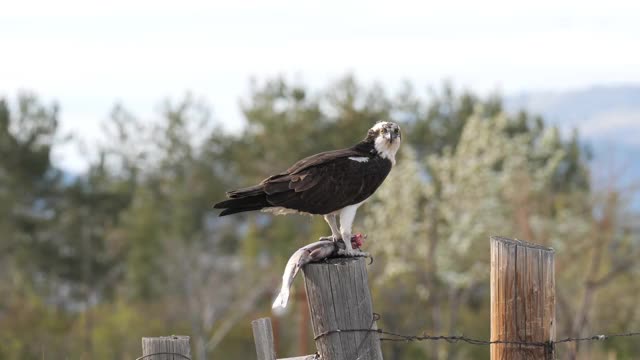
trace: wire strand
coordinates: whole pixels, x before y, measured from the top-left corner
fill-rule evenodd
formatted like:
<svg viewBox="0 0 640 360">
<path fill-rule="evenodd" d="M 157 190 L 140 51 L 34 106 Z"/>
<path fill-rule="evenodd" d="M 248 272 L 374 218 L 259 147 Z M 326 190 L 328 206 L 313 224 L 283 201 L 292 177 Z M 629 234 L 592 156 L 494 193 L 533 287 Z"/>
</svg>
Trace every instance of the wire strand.
<svg viewBox="0 0 640 360">
<path fill-rule="evenodd" d="M 484 346 L 496 344 L 504 344 L 541 347 L 552 349 L 555 344 L 574 342 L 597 341 L 603 341 L 611 338 L 640 336 L 640 332 L 634 332 L 610 334 L 602 334 L 585 337 L 569 337 L 559 340 L 543 342 L 512 341 L 506 340 L 493 340 L 493 341 L 471 338 L 464 336 L 429 335 L 425 333 L 420 335 L 406 335 L 381 329 L 374 329 L 372 328 L 376 321 L 380 319 L 380 315 L 374 312 L 372 322 L 369 328 L 349 329 L 335 329 L 325 331 L 315 336 L 314 340 L 336 333 L 357 332 L 376 333 L 389 336 L 390 337 L 380 337 L 379 341 L 403 342 L 426 341 L 437 341 L 441 340 L 451 343 L 464 342 L 473 345 L 477 345 Z M 360 343 L 357 348 L 356 355 L 358 355 L 362 344 L 367 340 L 366 336 Z"/>
</svg>

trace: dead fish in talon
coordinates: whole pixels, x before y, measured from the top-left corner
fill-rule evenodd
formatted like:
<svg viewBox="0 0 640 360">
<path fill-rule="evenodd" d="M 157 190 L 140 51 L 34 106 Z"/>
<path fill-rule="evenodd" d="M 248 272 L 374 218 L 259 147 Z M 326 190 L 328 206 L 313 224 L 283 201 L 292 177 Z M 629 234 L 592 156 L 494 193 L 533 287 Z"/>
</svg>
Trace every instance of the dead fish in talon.
<svg viewBox="0 0 640 360">
<path fill-rule="evenodd" d="M 288 300 L 290 287 L 301 266 L 314 260 L 320 260 L 327 257 L 333 253 L 336 247 L 334 241 L 328 241 L 322 240 L 305 246 L 299 249 L 291 256 L 286 264 L 282 280 L 282 286 L 280 292 L 273 303 L 272 308 L 282 307 L 282 308 L 286 307 Z"/>
<path fill-rule="evenodd" d="M 285 267 L 283 276 L 281 289 L 272 306 L 273 310 L 279 307 L 285 308 L 288 302 L 290 288 L 292 283 L 300 268 L 306 264 L 312 262 L 317 262 L 337 253 L 339 249 L 345 249 L 345 244 L 341 241 L 336 242 L 332 241 L 321 240 L 307 245 L 297 250 L 289 259 Z M 362 245 L 367 235 L 356 234 L 351 237 L 351 244 L 354 249 L 359 249 Z"/>
</svg>

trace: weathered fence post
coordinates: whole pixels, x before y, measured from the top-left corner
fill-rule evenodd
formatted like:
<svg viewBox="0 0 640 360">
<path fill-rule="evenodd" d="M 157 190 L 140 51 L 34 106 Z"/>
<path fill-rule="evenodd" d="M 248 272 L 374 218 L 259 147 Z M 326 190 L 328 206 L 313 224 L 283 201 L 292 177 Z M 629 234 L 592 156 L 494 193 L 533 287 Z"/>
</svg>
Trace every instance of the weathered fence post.
<svg viewBox="0 0 640 360">
<path fill-rule="evenodd" d="M 344 330 L 357 329 L 378 329 L 374 319 L 371 297 L 368 285 L 368 278 L 365 258 L 337 258 L 321 263 L 310 263 L 303 267 L 305 282 L 316 346 L 322 360 L 340 360 L 349 359 L 370 360 L 382 360 L 382 355 L 378 333 L 374 332 L 352 332 Z"/>
<path fill-rule="evenodd" d="M 273 330 L 270 318 L 262 318 L 252 321 L 252 327 L 257 356 L 257 360 L 276 360 L 276 356 L 274 344 Z M 280 360 L 316 360 L 315 354 L 295 357 L 277 359 Z"/>
<path fill-rule="evenodd" d="M 490 277 L 491 303 L 491 341 L 497 341 L 538 343 L 535 345 L 511 344 L 491 344 L 491 360 L 517 360 L 521 359 L 544 360 L 554 359 L 554 349 L 552 343 L 555 339 L 555 299 L 554 250 L 523 241 L 491 236 L 491 273 Z"/>
<path fill-rule="evenodd" d="M 172 335 L 173 336 L 161 337 L 146 337 L 142 338 L 142 356 L 137 359 L 144 360 L 178 360 L 191 359 L 190 350 L 189 337 Z"/>
<path fill-rule="evenodd" d="M 256 350 L 258 360 L 275 360 L 276 356 L 274 346 L 274 340 L 272 327 L 270 318 L 261 318 L 251 322 Z"/>
</svg>

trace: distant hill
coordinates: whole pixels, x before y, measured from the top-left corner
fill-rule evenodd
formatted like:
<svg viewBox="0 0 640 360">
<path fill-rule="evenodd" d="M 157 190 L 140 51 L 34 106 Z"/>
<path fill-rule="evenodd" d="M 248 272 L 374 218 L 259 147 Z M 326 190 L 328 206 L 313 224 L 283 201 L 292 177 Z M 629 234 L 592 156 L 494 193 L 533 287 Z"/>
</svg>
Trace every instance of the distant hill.
<svg viewBox="0 0 640 360">
<path fill-rule="evenodd" d="M 558 125 L 564 134 L 570 134 L 573 129 L 578 129 L 581 138 L 593 151 L 592 171 L 597 181 L 596 186 L 602 186 L 614 177 L 618 185 L 640 184 L 640 85 L 622 85 L 620 86 L 596 86 L 586 89 L 562 92 L 537 92 L 525 93 L 505 98 L 505 105 L 508 112 L 523 109 L 542 115 L 549 123 Z M 630 198 L 634 209 L 640 211 L 640 193 Z"/>
</svg>

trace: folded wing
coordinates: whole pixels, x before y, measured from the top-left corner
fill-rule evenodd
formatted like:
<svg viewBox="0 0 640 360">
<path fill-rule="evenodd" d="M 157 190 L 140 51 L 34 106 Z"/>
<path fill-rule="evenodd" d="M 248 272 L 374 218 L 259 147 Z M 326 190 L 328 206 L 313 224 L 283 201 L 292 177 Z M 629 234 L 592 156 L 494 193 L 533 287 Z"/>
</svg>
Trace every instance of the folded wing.
<svg viewBox="0 0 640 360">
<path fill-rule="evenodd" d="M 272 207 L 279 207 L 314 214 L 327 214 L 341 209 L 346 206 L 358 203 L 370 196 L 382 182 L 391 169 L 390 162 L 373 156 L 367 161 L 356 161 L 349 158 L 356 157 L 362 159 L 363 155 L 367 155 L 352 149 L 346 149 L 317 154 L 299 161 L 285 172 L 271 176 L 256 186 L 228 192 L 229 200 L 216 204 L 215 208 L 225 208 L 221 216 L 237 212 L 261 209 Z"/>
</svg>

